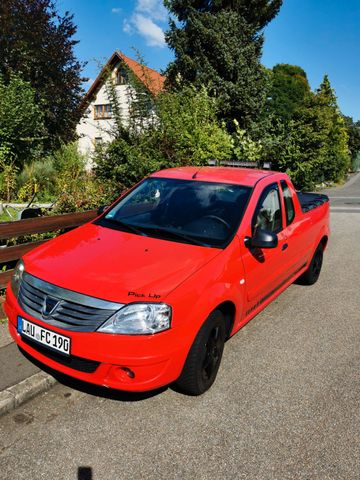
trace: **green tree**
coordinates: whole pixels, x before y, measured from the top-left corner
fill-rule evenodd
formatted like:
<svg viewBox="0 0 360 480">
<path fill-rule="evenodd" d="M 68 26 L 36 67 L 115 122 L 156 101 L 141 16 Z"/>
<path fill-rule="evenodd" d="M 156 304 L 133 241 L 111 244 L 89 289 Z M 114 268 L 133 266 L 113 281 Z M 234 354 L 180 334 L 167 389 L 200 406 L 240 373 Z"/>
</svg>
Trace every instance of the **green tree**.
<svg viewBox="0 0 360 480">
<path fill-rule="evenodd" d="M 310 93 L 310 86 L 308 82 L 306 73 L 301 67 L 287 64 L 278 64 L 271 69 L 270 80 L 270 87 L 266 107 L 266 111 L 267 115 L 273 115 L 285 121 L 291 120 L 296 109 L 302 107 Z"/>
<path fill-rule="evenodd" d="M 343 116 L 347 130 L 349 138 L 349 148 L 352 160 L 353 170 L 357 170 L 360 166 L 360 121 L 354 122 L 351 117 Z"/>
<path fill-rule="evenodd" d="M 206 86 L 210 94 L 219 100 L 219 118 L 224 119 L 229 128 L 233 128 L 233 119 L 237 120 L 241 128 L 248 128 L 257 120 L 265 102 L 266 94 L 267 76 L 260 62 L 263 40 L 261 30 L 277 13 L 282 3 L 281 0 L 270 1 L 240 0 L 235 1 L 221 0 L 212 2 L 197 0 L 166 0 L 165 4 L 175 19 L 170 21 L 170 29 L 166 34 L 166 41 L 175 54 L 175 60 L 169 64 L 166 72 L 168 84 L 171 88 L 180 89 L 185 85 Z"/>
<path fill-rule="evenodd" d="M 165 93 L 159 96 L 156 111 L 159 121 L 153 131 L 154 143 L 159 145 L 160 155 L 164 162 L 164 166 L 189 165 L 206 165 L 210 159 L 220 161 L 231 157 L 231 138 L 219 124 L 216 116 L 218 105 L 215 99 L 211 98 L 204 87 L 198 91 L 191 87 L 186 87 L 179 92 Z"/>
<path fill-rule="evenodd" d="M 273 143 L 269 142 L 266 148 L 266 157 L 272 161 L 274 168 L 289 173 L 297 188 L 310 189 L 321 182 L 336 182 L 342 179 L 350 167 L 350 157 L 348 147 L 348 137 L 344 120 L 337 106 L 336 97 L 327 76 L 325 76 L 323 81 L 315 93 L 311 93 L 307 98 L 303 106 L 296 109 L 291 120 L 286 123 L 280 122 L 276 123 L 276 132 L 272 138 L 276 139 Z"/>
<path fill-rule="evenodd" d="M 180 22 L 185 22 L 194 10 L 203 13 L 217 13 L 223 10 L 231 10 L 236 12 L 243 17 L 247 23 L 254 26 L 259 30 L 263 29 L 277 14 L 281 7 L 283 0 L 215 0 L 211 1 L 207 0 L 164 0 L 164 3 L 171 13 L 177 17 Z"/>
<path fill-rule="evenodd" d="M 45 136 L 44 117 L 41 106 L 37 101 L 35 92 L 28 82 L 21 79 L 18 75 L 12 74 L 6 85 L 3 78 L 0 74 L 0 159 L 3 165 L 13 164 L 17 167 L 22 168 L 25 162 L 29 162 L 41 154 Z"/>
<path fill-rule="evenodd" d="M 326 145 L 327 149 L 326 156 L 323 163 L 323 172 L 326 180 L 335 181 L 339 181 L 346 173 L 350 167 L 349 137 L 344 119 L 338 107 L 335 93 L 331 86 L 328 76 L 325 75 L 321 84 L 316 92 L 315 99 L 315 107 L 319 111 L 319 116 L 322 120 L 324 124 L 324 129 L 327 134 L 327 140 Z"/>
<path fill-rule="evenodd" d="M 74 137 L 75 129 L 81 114 L 78 108 L 79 101 L 83 93 L 81 86 L 82 79 L 80 75 L 82 66 L 76 59 L 73 50 L 77 42 L 73 38 L 76 31 L 76 27 L 73 22 L 73 16 L 67 12 L 62 16 L 57 13 L 54 2 L 50 0 L 1 0 L 0 5 L 0 73 L 4 76 L 5 82 L 9 82 L 13 72 L 20 74 L 23 79 L 29 82 L 36 92 L 36 101 L 41 104 L 44 114 L 45 123 L 48 135 L 47 142 L 49 148 L 58 145 L 61 140 L 66 142 Z"/>
</svg>

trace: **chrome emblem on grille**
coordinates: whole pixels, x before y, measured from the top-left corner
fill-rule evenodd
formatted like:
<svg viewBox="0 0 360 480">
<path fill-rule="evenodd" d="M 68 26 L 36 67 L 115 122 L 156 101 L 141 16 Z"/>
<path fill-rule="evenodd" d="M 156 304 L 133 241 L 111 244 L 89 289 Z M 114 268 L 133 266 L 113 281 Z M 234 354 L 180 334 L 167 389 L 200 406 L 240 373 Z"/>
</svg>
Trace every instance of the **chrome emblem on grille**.
<svg viewBox="0 0 360 480">
<path fill-rule="evenodd" d="M 55 311 L 58 306 L 60 302 L 59 300 L 50 296 L 46 296 L 44 300 L 41 312 L 44 318 L 48 318 Z"/>
</svg>

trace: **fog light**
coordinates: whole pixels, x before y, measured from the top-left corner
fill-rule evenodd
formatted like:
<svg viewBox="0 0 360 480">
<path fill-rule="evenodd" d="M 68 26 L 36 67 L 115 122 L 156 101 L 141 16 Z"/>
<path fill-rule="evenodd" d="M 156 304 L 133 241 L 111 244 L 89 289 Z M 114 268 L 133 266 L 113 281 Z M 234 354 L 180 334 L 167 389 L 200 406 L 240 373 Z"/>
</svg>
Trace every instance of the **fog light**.
<svg viewBox="0 0 360 480">
<path fill-rule="evenodd" d="M 122 370 L 126 373 L 128 377 L 132 379 L 135 378 L 135 373 L 130 369 L 126 367 L 121 367 L 121 371 Z"/>
<path fill-rule="evenodd" d="M 127 384 L 129 384 L 129 382 L 133 382 L 135 378 L 135 372 L 131 369 L 125 366 L 112 365 L 110 369 L 106 378 L 106 382 L 109 386 L 114 385 L 119 382 Z"/>
</svg>

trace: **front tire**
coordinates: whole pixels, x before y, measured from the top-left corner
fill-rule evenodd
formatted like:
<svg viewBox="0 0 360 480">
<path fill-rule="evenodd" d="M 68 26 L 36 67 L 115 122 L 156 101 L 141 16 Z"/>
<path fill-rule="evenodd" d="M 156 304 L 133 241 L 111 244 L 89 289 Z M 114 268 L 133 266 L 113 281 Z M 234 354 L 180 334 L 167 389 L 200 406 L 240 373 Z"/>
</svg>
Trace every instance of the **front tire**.
<svg viewBox="0 0 360 480">
<path fill-rule="evenodd" d="M 322 244 L 319 244 L 313 256 L 308 268 L 298 279 L 298 283 L 302 285 L 312 285 L 316 283 L 319 277 L 321 271 L 323 260 L 323 248 Z"/>
<path fill-rule="evenodd" d="M 225 341 L 225 320 L 223 315 L 220 310 L 214 310 L 210 315 L 200 329 L 189 352 L 181 374 L 175 384 L 180 391 L 189 395 L 197 396 L 202 394 L 209 389 L 214 382 L 220 365 Z"/>
</svg>

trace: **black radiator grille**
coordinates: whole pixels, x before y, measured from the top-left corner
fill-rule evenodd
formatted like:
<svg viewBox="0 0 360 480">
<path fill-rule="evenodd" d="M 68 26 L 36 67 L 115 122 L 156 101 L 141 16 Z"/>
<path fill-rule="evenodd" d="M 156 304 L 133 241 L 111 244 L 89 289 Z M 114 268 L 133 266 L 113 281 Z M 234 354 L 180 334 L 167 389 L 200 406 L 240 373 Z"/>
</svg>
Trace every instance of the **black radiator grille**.
<svg viewBox="0 0 360 480">
<path fill-rule="evenodd" d="M 34 317 L 56 327 L 71 331 L 86 332 L 92 332 L 96 330 L 123 305 L 105 301 L 81 294 L 50 284 L 28 274 L 24 273 L 21 283 L 18 297 L 18 301 L 22 309 Z M 47 305 L 47 311 L 44 312 L 45 301 Z M 76 301 L 71 300 L 73 296 Z M 94 306 L 99 303 L 99 307 Z"/>
</svg>

